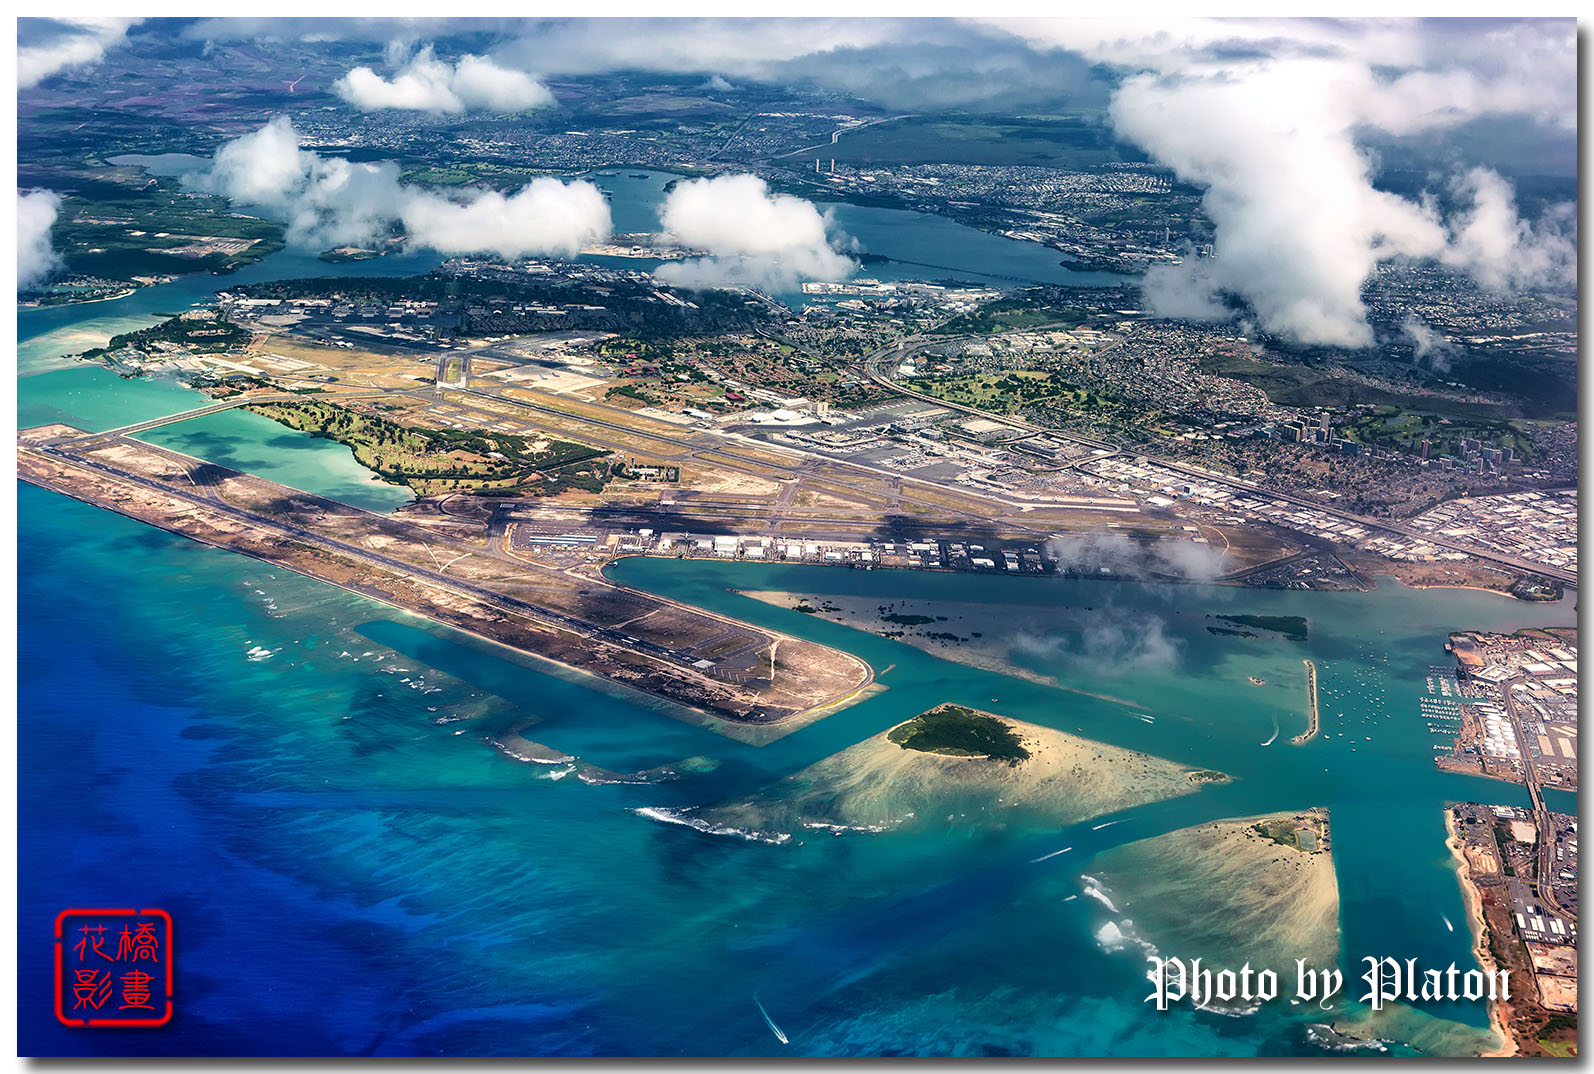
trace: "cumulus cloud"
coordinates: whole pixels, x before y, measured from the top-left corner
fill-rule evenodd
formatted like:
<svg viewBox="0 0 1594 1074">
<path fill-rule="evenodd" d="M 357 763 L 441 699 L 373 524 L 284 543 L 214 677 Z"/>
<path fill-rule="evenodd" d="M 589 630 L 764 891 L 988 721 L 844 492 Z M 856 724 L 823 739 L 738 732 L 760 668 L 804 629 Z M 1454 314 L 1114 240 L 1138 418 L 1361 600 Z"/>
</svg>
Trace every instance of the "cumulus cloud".
<svg viewBox="0 0 1594 1074">
<path fill-rule="evenodd" d="M 363 40 L 455 40 L 469 32 L 494 70 L 555 75 L 637 70 L 748 82 L 807 83 L 910 113 L 949 107 L 1058 112 L 1107 102 L 1114 132 L 1204 189 L 1215 255 L 1156 270 L 1145 279 L 1147 309 L 1170 316 L 1221 319 L 1249 306 L 1262 330 L 1305 343 L 1359 348 L 1373 342 L 1360 292 L 1379 264 L 1400 259 L 1436 259 L 1498 290 L 1573 283 L 1571 206 L 1523 220 L 1506 177 L 1473 172 L 1482 163 L 1508 171 L 1497 140 L 1477 137 L 1478 123 L 1508 123 L 1564 150 L 1576 130 L 1576 23 L 1570 19 L 1481 20 L 1113 18 L 1016 20 L 848 19 L 598 19 L 502 20 L 464 28 L 439 20 L 413 20 L 400 27 L 378 20 L 221 20 L 196 24 L 187 32 L 199 36 L 314 35 Z M 502 105 L 473 105 L 465 61 L 452 68 L 428 51 L 410 60 L 395 56 L 396 74 L 346 77 L 350 100 L 444 111 Z M 673 266 L 660 274 L 703 285 L 760 279 L 774 259 L 763 253 L 727 251 L 706 261 Z M 1378 153 L 1420 144 L 1420 172 L 1449 157 L 1430 184 L 1430 195 L 1399 195 L 1378 187 Z M 809 243 L 815 262 L 836 271 L 839 255 Z"/>
<path fill-rule="evenodd" d="M 1155 312 L 1182 318 L 1226 316 L 1228 297 L 1249 302 L 1264 329 L 1304 343 L 1359 348 L 1374 342 L 1360 292 L 1378 264 L 1395 259 L 1440 259 L 1494 289 L 1568 282 L 1574 249 L 1560 227 L 1537 228 L 1519 219 L 1509 184 L 1494 172 L 1475 168 L 1455 184 L 1454 194 L 1473 204 L 1448 221 L 1441 219 L 1434 197 L 1406 198 L 1374 187 L 1375 161 L 1357 140 L 1368 126 L 1396 132 L 1454 120 L 1453 111 L 1440 113 L 1428 97 L 1382 81 L 1362 62 L 1304 59 L 1286 63 L 1270 60 L 1212 75 L 1136 75 L 1123 82 L 1109 110 L 1115 128 L 1186 179 L 1207 188 L 1202 202 L 1215 230 L 1214 257 L 1154 269 L 1146 279 L 1146 299 Z"/>
<path fill-rule="evenodd" d="M 1575 221 L 1571 205 L 1556 206 L 1535 227 L 1518 216 L 1513 189 L 1502 177 L 1490 169 L 1476 168 L 1457 178 L 1451 186 L 1457 196 L 1470 199 L 1472 206 L 1453 222 L 1453 238 L 1443 260 L 1468 272 L 1481 284 L 1493 290 L 1517 290 L 1536 286 L 1572 284 L 1576 277 Z"/>
<path fill-rule="evenodd" d="M 302 149 L 291 121 L 282 115 L 256 131 L 233 140 L 217 151 L 209 167 L 183 179 L 190 188 L 227 197 L 238 204 L 259 208 L 288 224 L 288 241 L 304 247 L 368 244 L 401 230 L 412 244 L 452 255 L 492 253 L 507 259 L 538 255 L 570 256 L 610 235 L 611 223 L 608 205 L 593 183 L 537 179 L 512 195 L 477 189 L 443 193 L 401 183 L 395 163 L 353 163 Z"/>
<path fill-rule="evenodd" d="M 586 182 L 565 183 L 551 178 L 538 178 L 514 195 L 506 196 L 493 192 L 478 192 L 460 201 L 435 194 L 409 194 L 401 216 L 412 240 L 443 253 L 456 254 L 490 251 L 509 259 L 543 253 L 573 258 L 584 247 L 606 238 L 611 230 L 608 204 L 595 186 Z"/>
<path fill-rule="evenodd" d="M 24 289 L 37 285 L 59 267 L 61 261 L 52 246 L 51 230 L 57 218 L 62 198 L 58 194 L 47 190 L 35 190 L 18 196 L 17 222 L 18 264 L 17 288 Z"/>
<path fill-rule="evenodd" d="M 1213 79 L 1135 75 L 1114 96 L 1110 114 L 1116 128 L 1190 181 L 1206 186 L 1203 205 L 1215 228 L 1214 256 L 1159 269 L 1148 275 L 1147 298 L 1157 312 L 1188 318 L 1200 310 L 1218 311 L 1225 293 L 1248 299 L 1264 328 L 1309 343 L 1361 348 L 1373 342 L 1361 296 L 1362 285 L 1380 261 L 1394 256 L 1433 257 L 1445 249 L 1445 232 L 1431 208 L 1373 188 L 1371 161 L 1350 136 L 1359 117 L 1351 105 L 1361 72 L 1334 61 L 1304 61 L 1291 64 L 1264 64 L 1243 74 Z"/>
<path fill-rule="evenodd" d="M 764 180 L 755 175 L 741 174 L 680 182 L 670 192 L 661 211 L 662 227 L 685 246 L 707 250 L 710 256 L 662 265 L 654 273 L 665 282 L 688 287 L 752 286 L 775 289 L 793 286 L 798 280 L 840 280 L 855 272 L 857 263 L 831 245 L 831 221 L 807 200 L 784 194 L 772 194 Z"/>
<path fill-rule="evenodd" d="M 56 73 L 90 66 L 103 58 L 107 50 L 123 42 L 128 29 L 143 20 L 136 18 L 75 18 L 71 19 L 21 19 L 18 24 L 17 83 L 19 88 L 30 88 Z"/>
<path fill-rule="evenodd" d="M 554 103 L 551 91 L 522 71 L 500 66 L 488 58 L 465 54 L 455 66 L 438 59 L 430 45 L 405 61 L 401 50 L 390 50 L 390 59 L 399 68 L 392 78 L 384 78 L 367 65 L 354 68 L 335 82 L 333 88 L 344 100 L 362 111 L 393 109 L 455 114 L 473 110 L 511 112 L 546 107 Z"/>
<path fill-rule="evenodd" d="M 1135 578 L 1174 577 L 1189 581 L 1211 581 L 1225 572 L 1225 553 L 1211 545 L 1179 540 L 1138 542 L 1122 534 L 1097 531 L 1084 534 L 1051 536 L 1045 546 L 1048 554 L 1057 560 L 1059 568 L 1089 575 L 1107 573 Z"/>
<path fill-rule="evenodd" d="M 1242 304 L 1252 305 L 1263 329 L 1306 343 L 1359 348 L 1372 343 L 1360 289 L 1381 262 L 1437 258 L 1495 289 L 1564 283 L 1570 280 L 1569 206 L 1537 226 L 1519 220 L 1507 181 L 1468 173 L 1451 193 L 1473 204 L 1442 220 L 1437 196 L 1401 197 L 1376 188 L 1374 144 L 1446 131 L 1487 118 L 1510 116 L 1562 133 L 1576 130 L 1576 25 L 1570 20 L 1533 20 L 1105 19 L 998 20 L 995 25 L 1040 47 L 1073 51 L 1122 73 L 1108 112 L 1116 132 L 1206 191 L 1204 206 L 1215 227 L 1214 256 L 1152 271 L 1144 284 L 1148 309 L 1177 318 L 1224 318 Z"/>
</svg>

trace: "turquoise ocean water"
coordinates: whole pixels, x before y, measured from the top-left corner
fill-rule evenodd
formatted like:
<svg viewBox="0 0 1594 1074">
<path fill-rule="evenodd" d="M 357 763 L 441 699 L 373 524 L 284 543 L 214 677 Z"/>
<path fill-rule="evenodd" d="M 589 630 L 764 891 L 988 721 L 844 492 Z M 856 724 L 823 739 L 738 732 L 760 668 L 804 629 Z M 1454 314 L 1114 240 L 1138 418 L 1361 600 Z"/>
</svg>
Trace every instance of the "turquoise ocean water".
<svg viewBox="0 0 1594 1074">
<path fill-rule="evenodd" d="M 760 749 L 733 742 L 575 675 L 561 676 L 382 605 L 23 485 L 19 488 L 20 1013 L 23 1054 L 165 1054 L 1211 1055 L 1312 1054 L 1304 1013 L 1274 1003 L 1247 1018 L 1150 1009 L 1139 952 L 1103 949 L 1096 936 L 1114 912 L 1080 893 L 1093 856 L 1117 844 L 1212 819 L 1321 805 L 1332 809 L 1346 968 L 1364 953 L 1468 964 L 1461 895 L 1443 843 L 1442 804 L 1452 799 L 1525 803 L 1520 787 L 1436 772 L 1415 701 L 1450 629 L 1571 624 L 1573 604 L 1531 605 L 1479 592 L 1410 590 L 1388 582 L 1368 594 L 1298 593 L 633 559 L 612 568 L 617 580 L 850 650 L 883 670 L 883 693 Z M 1124 813 L 1112 827 L 1055 830 L 930 816 L 880 834 L 812 835 L 782 847 L 660 823 L 634 811 L 732 801 L 943 701 L 960 702 L 1234 775 L 1234 782 Z M 163 906 L 178 923 L 178 1019 L 161 1033 L 81 1033 L 57 1027 L 49 1010 L 50 922 L 65 905 Z M 1077 689 L 1135 701 L 1134 708 L 933 657 L 900 643 L 740 596 L 738 588 L 922 599 L 1006 622 L 1016 659 Z M 406 501 L 407 492 L 366 481 L 343 448 L 239 414 L 160 429 L 160 443 L 379 510 Z M 75 367 L 22 377 L 18 417 L 103 428 L 196 405 L 189 390 Z M 523 735 L 619 774 L 699 758 L 677 781 L 600 784 L 503 755 L 489 741 L 528 723 Z M 1204 629 L 1208 612 L 1308 616 L 1308 643 L 1216 637 Z M 1301 659 L 1316 660 L 1324 693 L 1324 737 L 1302 748 L 1286 744 L 1304 723 Z M 1463 1050 L 1478 1039 L 1479 1008 L 1434 1008 L 1450 1027 L 1424 1038 L 1430 1048 Z M 52 310 L 38 337 L 76 325 Z M 1155 911 L 1135 925 L 1155 943 Z M 758 1004 L 790 1039 L 776 1041 Z"/>
</svg>

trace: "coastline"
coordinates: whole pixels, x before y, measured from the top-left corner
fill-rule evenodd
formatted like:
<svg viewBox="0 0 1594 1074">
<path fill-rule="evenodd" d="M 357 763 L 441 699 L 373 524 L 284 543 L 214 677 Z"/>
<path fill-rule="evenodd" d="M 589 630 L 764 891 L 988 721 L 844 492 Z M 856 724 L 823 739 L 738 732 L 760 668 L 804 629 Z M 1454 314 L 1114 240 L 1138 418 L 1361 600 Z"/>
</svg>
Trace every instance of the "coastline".
<svg viewBox="0 0 1594 1074">
<path fill-rule="evenodd" d="M 1454 862 L 1467 913 L 1467 921 L 1473 937 L 1473 952 L 1484 972 L 1494 972 L 1500 969 L 1489 950 L 1486 921 L 1484 916 L 1481 891 L 1470 876 L 1451 809 L 1443 810 L 1447 835 L 1446 845 Z M 1507 1028 L 1501 1001 L 1489 1005 L 1489 1024 L 1500 1042 L 1497 1048 L 1480 1053 L 1481 1057 L 1500 1058 L 1516 1056 L 1519 1050 L 1517 1041 Z"/>
<path fill-rule="evenodd" d="M 131 296 L 146 285 L 136 285 L 113 294 L 93 298 L 75 299 L 46 304 L 40 303 L 17 303 L 19 312 L 26 310 L 44 310 L 89 305 L 100 302 L 121 300 Z"/>
</svg>

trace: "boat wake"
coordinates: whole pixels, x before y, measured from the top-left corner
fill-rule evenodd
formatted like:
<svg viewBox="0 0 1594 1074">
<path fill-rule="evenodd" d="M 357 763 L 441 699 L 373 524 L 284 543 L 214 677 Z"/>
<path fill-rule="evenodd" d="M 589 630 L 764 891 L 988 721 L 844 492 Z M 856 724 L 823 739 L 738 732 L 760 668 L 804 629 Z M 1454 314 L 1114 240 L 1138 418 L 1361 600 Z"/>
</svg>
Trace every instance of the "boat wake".
<svg viewBox="0 0 1594 1074">
<path fill-rule="evenodd" d="M 789 1040 L 784 1031 L 776 1024 L 762 1004 L 757 995 L 754 995 L 755 1003 L 775 1038 L 782 1044 L 788 1044 Z"/>
<path fill-rule="evenodd" d="M 1031 860 L 1032 864 L 1042 862 L 1068 852 L 1072 850 L 1072 847 L 1068 847 L 1046 854 Z"/>
<path fill-rule="evenodd" d="M 1269 746 L 1275 742 L 1280 732 L 1278 721 L 1276 716 L 1273 717 L 1273 732 L 1271 737 L 1267 740 L 1259 744 L 1264 747 Z"/>
</svg>

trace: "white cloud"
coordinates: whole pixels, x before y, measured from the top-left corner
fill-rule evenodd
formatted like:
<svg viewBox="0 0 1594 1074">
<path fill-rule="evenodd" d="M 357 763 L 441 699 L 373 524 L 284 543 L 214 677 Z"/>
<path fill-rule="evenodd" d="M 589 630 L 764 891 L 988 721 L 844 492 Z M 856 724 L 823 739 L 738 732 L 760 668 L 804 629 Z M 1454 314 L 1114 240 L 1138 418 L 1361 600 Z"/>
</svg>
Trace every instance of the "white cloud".
<svg viewBox="0 0 1594 1074">
<path fill-rule="evenodd" d="M 1520 219 L 1506 179 L 1477 179 L 1469 156 L 1449 197 L 1398 196 L 1375 188 L 1376 150 L 1406 138 L 1447 154 L 1462 125 L 1503 117 L 1564 144 L 1576 129 L 1576 23 L 1570 19 L 1479 20 L 1110 18 L 1014 20 L 847 19 L 606 19 L 500 20 L 468 27 L 501 41 L 490 58 L 466 57 L 453 67 L 426 49 L 412 59 L 395 51 L 391 78 L 357 67 L 340 82 L 340 92 L 358 107 L 401 107 L 445 112 L 534 106 L 547 91 L 523 71 L 552 75 L 634 70 L 792 83 L 807 81 L 905 111 L 1046 95 L 1046 113 L 1115 91 L 1109 115 L 1118 133 L 1206 190 L 1206 212 L 1216 225 L 1215 256 L 1152 273 L 1145 282 L 1148 308 L 1176 316 L 1226 317 L 1231 296 L 1252 305 L 1263 329 L 1301 341 L 1351 347 L 1372 342 L 1360 291 L 1380 263 L 1403 258 L 1436 258 L 1495 288 L 1571 282 L 1575 247 L 1568 206 L 1530 223 Z M 660 277 L 700 284 L 832 277 L 846 268 L 846 258 L 811 236 L 774 251 L 711 247 L 711 259 L 663 267 Z M 442 40 L 464 27 L 445 20 L 235 20 L 198 23 L 185 32 L 197 37 L 318 36 L 366 41 Z M 1462 207 L 1448 218 L 1438 209 L 1458 197 Z M 360 179 L 352 175 L 322 177 L 330 186 Z M 1437 175 L 1432 192 L 1443 195 L 1451 179 Z"/>
<path fill-rule="evenodd" d="M 471 110 L 510 112 L 546 107 L 555 102 L 549 90 L 524 72 L 495 64 L 491 59 L 467 54 L 455 66 L 436 58 L 433 48 L 429 45 L 406 62 L 398 63 L 399 71 L 390 79 L 383 78 L 368 66 L 355 67 L 334 83 L 334 89 L 346 102 L 363 111 L 395 109 L 455 114 Z"/>
<path fill-rule="evenodd" d="M 1012 636 L 1009 646 L 1014 653 L 1047 661 L 1059 661 L 1085 669 L 1125 671 L 1169 670 L 1178 666 L 1183 654 L 1183 640 L 1169 634 L 1166 621 L 1159 616 L 1145 612 L 1124 612 L 1108 607 L 1097 610 L 1078 632 L 1036 634 L 1022 629 Z"/>
<path fill-rule="evenodd" d="M 1138 542 L 1124 535 L 1099 530 L 1083 534 L 1055 534 L 1046 541 L 1046 550 L 1057 562 L 1059 568 L 1094 576 L 1104 569 L 1116 575 L 1138 578 L 1164 578 L 1171 576 L 1191 581 L 1213 581 L 1225 571 L 1226 553 L 1209 545 L 1178 541 Z"/>
<path fill-rule="evenodd" d="M 205 192 L 216 193 L 245 204 L 267 208 L 284 208 L 304 179 L 315 155 L 300 150 L 298 134 L 287 116 L 278 116 L 258 130 L 227 142 L 215 153 L 209 169 L 185 178 L 185 183 Z"/>
<path fill-rule="evenodd" d="M 507 259 L 539 254 L 573 257 L 584 247 L 607 238 L 610 230 L 609 208 L 599 189 L 587 182 L 564 183 L 552 178 L 538 178 L 516 194 L 506 197 L 494 192 L 476 192 L 460 202 L 437 194 L 411 193 L 405 201 L 401 216 L 412 240 L 442 253 L 455 254 L 489 251 Z"/>
<path fill-rule="evenodd" d="M 1569 209 L 1531 226 L 1516 218 L 1508 185 L 1463 180 L 1474 207 L 1447 221 L 1431 196 L 1403 197 L 1376 188 L 1373 143 L 1439 132 L 1491 117 L 1516 117 L 1562 137 L 1576 129 L 1576 28 L 1573 19 L 1512 20 L 1107 18 L 1007 20 L 579 20 L 550 21 L 496 51 L 540 72 L 571 73 L 632 69 L 666 72 L 714 72 L 740 79 L 815 80 L 822 85 L 917 112 L 937 100 L 935 86 L 952 83 L 971 101 L 1001 99 L 1047 79 L 1058 98 L 1089 99 L 1072 57 L 1111 68 L 1119 80 L 1109 114 L 1117 132 L 1207 191 L 1205 209 L 1216 225 L 1215 257 L 1155 271 L 1145 281 L 1148 307 L 1170 316 L 1225 317 L 1232 298 L 1251 304 L 1263 329 L 1298 341 L 1354 348 L 1373 343 L 1360 293 L 1378 264 L 1397 259 L 1440 259 L 1493 288 L 1570 279 Z M 662 271 L 676 280 L 733 278 L 754 257 L 744 252 Z"/>
<path fill-rule="evenodd" d="M 1450 360 L 1455 350 L 1455 344 L 1441 332 L 1433 328 L 1414 315 L 1408 315 L 1401 325 L 1401 332 L 1411 343 L 1416 364 L 1440 371 L 1449 371 Z"/>
<path fill-rule="evenodd" d="M 534 255 L 572 256 L 585 246 L 606 238 L 612 229 L 608 205 L 592 183 L 537 179 L 512 196 L 475 188 L 445 194 L 401 183 L 394 163 L 353 163 L 303 150 L 290 120 L 282 115 L 255 132 L 236 138 L 218 150 L 209 168 L 184 178 L 190 188 L 222 195 L 242 205 L 259 208 L 288 223 L 288 241 L 308 248 L 372 243 L 401 228 L 412 244 L 448 254 L 492 253 L 508 259 Z"/>
<path fill-rule="evenodd" d="M 102 59 L 108 49 L 124 41 L 128 29 L 143 20 L 137 18 L 84 18 L 49 20 L 49 29 L 35 40 L 19 46 L 17 52 L 17 86 L 23 89 L 32 87 L 54 74 L 91 65 Z M 28 22 L 43 20 L 18 20 Z"/>
<path fill-rule="evenodd" d="M 1452 189 L 1458 196 L 1471 198 L 1472 207 L 1453 221 L 1453 239 L 1442 259 L 1468 272 L 1484 286 L 1497 291 L 1517 290 L 1537 286 L 1564 286 L 1576 282 L 1575 222 L 1570 204 L 1546 215 L 1537 227 L 1519 217 L 1512 188 L 1504 179 L 1490 169 L 1475 168 L 1455 180 Z"/>
<path fill-rule="evenodd" d="M 1113 98 L 1110 115 L 1116 129 L 1174 169 L 1182 178 L 1208 187 L 1202 203 L 1215 228 L 1215 256 L 1149 272 L 1146 295 L 1158 311 L 1186 318 L 1227 291 L 1248 298 L 1264 328 L 1309 343 L 1361 348 L 1373 342 L 1361 297 L 1361 286 L 1379 262 L 1394 256 L 1433 257 L 1445 248 L 1445 233 L 1432 209 L 1372 188 L 1372 161 L 1355 144 L 1350 133 L 1358 117 L 1351 105 L 1362 72 L 1335 61 L 1303 61 L 1291 64 L 1265 64 L 1218 78 L 1141 75 L 1128 79 Z"/>
<path fill-rule="evenodd" d="M 1229 296 L 1249 302 L 1264 329 L 1309 344 L 1362 348 L 1373 342 L 1360 292 L 1378 264 L 1395 259 L 1438 259 L 1497 289 L 1568 283 L 1575 252 L 1560 208 L 1536 227 L 1518 218 L 1510 185 L 1493 171 L 1472 170 L 1451 191 L 1473 206 L 1444 221 L 1433 196 L 1407 198 L 1374 188 L 1375 161 L 1364 141 L 1371 132 L 1393 137 L 1449 128 L 1488 115 L 1524 115 L 1554 126 L 1564 121 L 1572 83 L 1567 66 L 1576 56 L 1568 27 L 1533 28 L 1447 39 L 1448 51 L 1439 48 L 1430 32 L 1411 23 L 1375 30 L 1363 40 L 1340 23 L 1292 43 L 1260 38 L 1242 59 L 1229 59 L 1220 35 L 1203 22 L 1198 47 L 1153 40 L 1146 50 L 1153 69 L 1127 77 L 1113 96 L 1109 115 L 1117 132 L 1205 190 L 1203 205 L 1215 228 L 1214 257 L 1151 270 L 1144 285 L 1148 309 L 1176 318 L 1226 317 Z M 1514 42 L 1536 59 L 1538 70 L 1487 58 L 1487 49 Z M 1106 38 L 1088 47 L 1124 63 L 1134 52 L 1132 42 Z M 1374 68 L 1374 62 L 1438 65 L 1398 73 Z M 1274 32 L 1297 25 L 1269 23 Z"/>
<path fill-rule="evenodd" d="M 35 190 L 18 196 L 17 220 L 18 274 L 17 285 L 19 289 L 29 288 L 45 280 L 61 263 L 52 245 L 51 230 L 57 218 L 62 198 L 58 194 L 47 190 Z"/>
<path fill-rule="evenodd" d="M 801 280 L 840 280 L 854 273 L 857 263 L 833 247 L 829 235 L 830 221 L 807 200 L 784 194 L 771 194 L 764 180 L 755 175 L 741 174 L 679 182 L 667 197 L 661 212 L 662 227 L 685 246 L 707 250 L 709 257 L 661 265 L 654 274 L 666 282 L 688 287 L 749 286 L 783 290 Z"/>
</svg>

